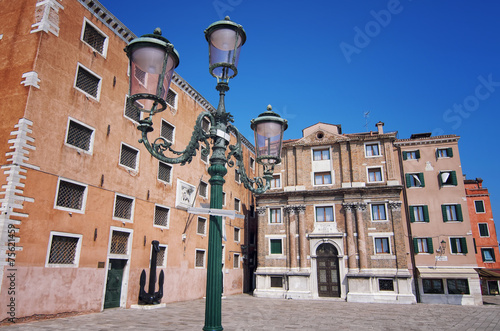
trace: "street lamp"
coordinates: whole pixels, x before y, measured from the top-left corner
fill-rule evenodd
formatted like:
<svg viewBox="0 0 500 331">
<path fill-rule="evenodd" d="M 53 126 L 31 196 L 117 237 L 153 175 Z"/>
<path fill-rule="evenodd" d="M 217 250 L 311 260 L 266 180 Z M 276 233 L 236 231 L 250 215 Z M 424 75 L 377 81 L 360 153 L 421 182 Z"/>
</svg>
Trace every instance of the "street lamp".
<svg viewBox="0 0 500 331">
<path fill-rule="evenodd" d="M 247 189 L 256 194 L 262 194 L 270 188 L 274 166 L 281 162 L 280 156 L 283 132 L 287 127 L 287 121 L 271 110 L 271 106 L 257 118 L 251 121 L 251 128 L 255 130 L 257 162 L 264 167 L 263 176 L 251 179 L 247 176 L 244 165 L 241 141 L 242 136 L 237 128 L 231 124 L 233 120 L 232 115 L 225 111 L 224 94 L 229 90 L 228 81 L 237 75 L 237 65 L 241 47 L 246 42 L 246 35 L 241 25 L 234 23 L 228 17 L 212 24 L 205 30 L 205 36 L 209 44 L 209 68 L 211 75 L 217 78 L 216 90 L 219 91 L 219 103 L 216 112 L 204 111 L 199 114 L 189 143 L 183 151 L 176 151 L 171 148 L 171 143 L 162 137 L 158 137 L 151 143 L 147 135 L 153 131 L 153 115 L 166 109 L 166 98 L 173 73 L 179 62 L 179 57 L 173 46 L 166 38 L 162 37 L 159 28 L 152 35 L 145 35 L 130 42 L 125 51 L 130 60 L 130 89 L 128 101 L 130 108 L 150 114 L 147 118 L 140 121 L 137 129 L 143 133 L 139 142 L 144 144 L 151 155 L 166 163 L 186 165 L 196 154 L 201 142 L 204 146 L 201 151 L 202 156 L 208 156 L 211 147 L 210 166 L 208 170 L 210 176 L 210 209 L 222 209 L 224 177 L 227 173 L 226 164 L 230 167 L 236 166 L 242 182 Z M 205 325 L 203 330 L 223 330 L 221 323 L 222 265 L 222 217 L 210 215 L 205 313 Z M 210 129 L 207 133 L 201 128 L 204 117 L 210 121 Z M 235 145 L 229 145 L 231 132 L 237 137 Z M 167 157 L 165 152 L 179 156 Z"/>
</svg>

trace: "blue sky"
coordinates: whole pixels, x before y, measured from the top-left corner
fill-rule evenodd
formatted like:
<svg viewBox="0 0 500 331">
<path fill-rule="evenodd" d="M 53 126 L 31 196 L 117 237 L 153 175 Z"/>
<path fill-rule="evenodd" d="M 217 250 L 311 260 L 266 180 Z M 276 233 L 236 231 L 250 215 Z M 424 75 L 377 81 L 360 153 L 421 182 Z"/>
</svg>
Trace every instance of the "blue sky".
<svg viewBox="0 0 500 331">
<path fill-rule="evenodd" d="M 149 33 L 159 26 L 180 54 L 180 64 L 176 71 L 216 107 L 218 100 L 215 80 L 208 72 L 208 47 L 202 31 L 212 23 L 229 15 L 233 21 L 242 24 L 247 34 L 247 41 L 242 49 L 237 76 L 230 81 L 230 90 L 226 96 L 226 109 L 234 115 L 236 126 L 251 140 L 250 120 L 265 110 L 268 104 L 290 123 L 284 139 L 300 138 L 305 127 L 321 122 L 341 124 L 344 134 L 376 130 L 375 123 L 383 120 L 385 131 L 398 131 L 398 138 L 408 138 L 412 133 L 455 134 L 461 136 L 459 143 L 463 172 L 470 178 L 481 177 L 490 192 L 494 215 L 500 212 L 500 178 L 497 165 L 500 160 L 495 136 L 500 117 L 500 2 L 492 0 L 473 1 L 459 0 L 360 0 L 279 1 L 275 0 L 208 0 L 204 1 L 100 0 L 102 4 L 137 35 Z M 500 230 L 500 217 L 496 227 Z"/>
</svg>

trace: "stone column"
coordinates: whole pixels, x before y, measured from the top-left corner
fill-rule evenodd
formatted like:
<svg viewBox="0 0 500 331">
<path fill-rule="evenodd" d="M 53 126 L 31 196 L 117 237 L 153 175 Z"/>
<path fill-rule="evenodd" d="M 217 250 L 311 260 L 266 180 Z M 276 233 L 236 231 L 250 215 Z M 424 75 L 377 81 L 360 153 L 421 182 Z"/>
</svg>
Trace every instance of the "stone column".
<svg viewBox="0 0 500 331">
<path fill-rule="evenodd" d="M 289 259 L 290 263 L 290 268 L 292 269 L 297 268 L 297 255 L 298 257 L 297 250 L 296 238 L 297 230 L 296 211 L 295 206 L 290 206 L 290 205 L 285 207 L 285 211 L 288 215 L 289 225 L 289 231 L 288 235 L 289 239 L 290 255 Z"/>
<path fill-rule="evenodd" d="M 342 203 L 345 213 L 345 225 L 347 237 L 347 244 L 348 266 L 349 270 L 353 269 L 357 269 L 356 255 L 354 235 L 353 222 L 353 209 L 355 209 L 355 205 L 352 203 Z"/>
<path fill-rule="evenodd" d="M 368 261 L 366 245 L 366 238 L 364 222 L 363 217 L 363 211 L 367 210 L 366 209 L 367 205 L 368 204 L 361 202 L 355 204 L 356 210 L 357 227 L 358 241 L 358 246 L 359 262 L 360 270 L 368 268 Z"/>
<path fill-rule="evenodd" d="M 404 253 L 404 232 L 403 223 L 401 219 L 401 211 L 402 201 L 388 201 L 388 207 L 391 212 L 390 216 L 392 221 L 394 237 L 394 248 L 393 252 L 396 257 L 396 268 L 400 269 L 404 269 L 407 265 L 406 255 Z M 397 249 L 401 247 L 402 249 Z"/>
<path fill-rule="evenodd" d="M 257 246 L 258 252 L 257 250 L 258 255 L 257 262 L 258 263 L 257 267 L 265 267 L 266 261 L 265 257 L 267 253 L 266 246 L 266 242 L 265 238 L 267 223 L 266 215 L 267 207 L 257 207 L 256 210 L 258 215 L 257 238 Z"/>
<path fill-rule="evenodd" d="M 306 223 L 305 213 L 306 205 L 300 205 L 296 207 L 296 212 L 298 212 L 299 232 L 299 241 L 300 269 L 304 269 L 308 267 L 307 262 L 307 249 L 306 226 L 305 221 Z"/>
</svg>

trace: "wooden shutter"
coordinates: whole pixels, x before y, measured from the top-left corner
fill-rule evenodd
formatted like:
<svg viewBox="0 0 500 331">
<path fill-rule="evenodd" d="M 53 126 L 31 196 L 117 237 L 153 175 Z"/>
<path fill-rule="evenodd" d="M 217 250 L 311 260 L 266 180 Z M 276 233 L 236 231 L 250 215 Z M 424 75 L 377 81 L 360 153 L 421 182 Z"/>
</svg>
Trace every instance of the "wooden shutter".
<svg viewBox="0 0 500 331">
<path fill-rule="evenodd" d="M 453 149 L 451 148 L 447 148 L 447 156 L 449 157 L 453 157 Z"/>
<path fill-rule="evenodd" d="M 402 153 L 403 160 L 407 160 L 407 153 L 408 152 L 404 151 Z"/>
<path fill-rule="evenodd" d="M 447 222 L 448 221 L 447 216 L 446 209 L 446 205 L 441 205 L 443 220 L 445 222 Z"/>
<path fill-rule="evenodd" d="M 419 250 L 417 238 L 413 238 L 414 250 L 415 254 L 418 254 L 419 252 Z"/>
<path fill-rule="evenodd" d="M 451 238 L 450 242 L 451 248 L 451 253 L 455 253 L 456 255 L 457 251 L 457 247 L 456 240 L 458 240 L 458 238 Z"/>
<path fill-rule="evenodd" d="M 457 178 L 456 171 L 451 171 L 452 186 L 453 185 L 455 185 L 456 187 L 457 183 Z"/>
<path fill-rule="evenodd" d="M 462 222 L 463 220 L 463 216 L 461 206 L 462 205 L 458 204 L 456 206 L 457 221 L 458 221 Z"/>
<path fill-rule="evenodd" d="M 433 247 L 432 238 L 426 238 L 427 242 L 428 252 L 429 254 L 433 254 L 434 252 Z"/>
<path fill-rule="evenodd" d="M 414 208 L 416 207 L 412 206 L 409 206 L 409 211 L 410 221 L 411 223 L 415 222 Z"/>
<path fill-rule="evenodd" d="M 406 180 L 406 184 L 407 188 L 412 187 L 411 182 L 411 174 L 405 174 Z"/>
<path fill-rule="evenodd" d="M 424 175 L 423 173 L 419 173 L 418 176 L 421 182 L 421 187 L 425 187 Z"/>
<path fill-rule="evenodd" d="M 462 252 L 463 254 L 467 254 L 468 252 L 466 241 L 466 238 L 460 238 L 460 244 L 462 248 Z"/>
<path fill-rule="evenodd" d="M 420 159 L 420 151 L 418 150 L 414 153 L 416 153 L 416 158 L 419 159 Z"/>
<path fill-rule="evenodd" d="M 428 206 L 426 205 L 423 206 L 424 220 L 425 222 L 429 223 L 429 217 Z"/>
</svg>

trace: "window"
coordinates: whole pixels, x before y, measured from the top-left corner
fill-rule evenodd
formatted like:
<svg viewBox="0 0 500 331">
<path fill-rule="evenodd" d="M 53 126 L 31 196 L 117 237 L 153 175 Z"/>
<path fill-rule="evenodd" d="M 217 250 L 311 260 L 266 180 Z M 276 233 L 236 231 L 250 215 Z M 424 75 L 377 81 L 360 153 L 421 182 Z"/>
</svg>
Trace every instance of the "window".
<svg viewBox="0 0 500 331">
<path fill-rule="evenodd" d="M 83 213 L 85 206 L 87 191 L 87 186 L 74 182 L 66 180 L 59 179 L 56 199 L 55 208 L 60 209 L 74 211 Z"/>
<path fill-rule="evenodd" d="M 422 279 L 423 290 L 425 294 L 444 294 L 443 280 L 441 279 Z"/>
<path fill-rule="evenodd" d="M 318 172 L 314 173 L 314 185 L 323 185 L 332 184 L 331 172 Z"/>
<path fill-rule="evenodd" d="M 120 195 L 116 195 L 115 198 L 114 212 L 113 215 L 115 219 L 131 221 L 133 220 L 134 200 L 135 199 L 124 196 Z"/>
<path fill-rule="evenodd" d="M 481 248 L 481 253 L 483 262 L 496 262 L 494 250 L 493 248 Z"/>
<path fill-rule="evenodd" d="M 384 237 L 382 238 L 374 238 L 375 242 L 375 253 L 378 254 L 390 254 L 389 239 L 390 238 Z"/>
<path fill-rule="evenodd" d="M 418 150 L 414 151 L 404 151 L 402 152 L 403 158 L 403 160 L 416 160 L 420 158 L 420 151 Z"/>
<path fill-rule="evenodd" d="M 205 266 L 205 252 L 206 251 L 197 249 L 195 255 L 195 267 L 198 268 L 204 268 Z"/>
<path fill-rule="evenodd" d="M 169 184 L 171 183 L 172 166 L 163 162 L 159 161 L 158 174 L 158 180 L 162 181 Z"/>
<path fill-rule="evenodd" d="M 209 133 L 211 124 L 209 119 L 205 117 L 202 120 L 201 127 L 202 125 L 202 129 L 205 133 Z"/>
<path fill-rule="evenodd" d="M 432 238 L 414 238 L 413 241 L 414 245 L 414 249 L 416 254 L 421 253 L 427 253 L 432 254 L 433 252 L 433 247 Z"/>
<path fill-rule="evenodd" d="M 201 181 L 199 187 L 199 195 L 203 198 L 208 198 L 208 184 L 205 182 Z"/>
<path fill-rule="evenodd" d="M 249 166 L 250 164 L 250 169 L 255 170 L 255 159 L 252 157 L 250 157 Z"/>
<path fill-rule="evenodd" d="M 394 283 L 393 279 L 379 279 L 379 291 L 394 291 Z"/>
<path fill-rule="evenodd" d="M 85 152 L 91 153 L 94 138 L 94 134 L 95 130 L 92 128 L 74 120 L 70 119 L 68 123 L 66 138 L 66 144 L 70 145 Z"/>
<path fill-rule="evenodd" d="M 277 175 L 273 175 L 273 177 L 270 183 L 270 187 L 273 188 L 281 188 L 281 178 L 280 174 L 275 174 Z"/>
<path fill-rule="evenodd" d="M 240 266 L 240 254 L 236 253 L 234 253 L 233 258 L 233 267 L 234 269 L 238 269 Z"/>
<path fill-rule="evenodd" d="M 139 151 L 136 149 L 122 143 L 121 145 L 120 160 L 120 165 L 122 165 L 133 170 L 137 170 L 138 168 L 138 161 Z"/>
<path fill-rule="evenodd" d="M 165 268 L 166 267 L 167 253 L 167 246 L 165 245 L 159 245 L 159 251 L 157 252 L 156 261 L 156 266 L 161 268 Z"/>
<path fill-rule="evenodd" d="M 108 40 L 107 36 L 94 25 L 89 21 L 85 18 L 84 24 L 82 32 L 81 40 L 103 56 L 106 56 L 107 48 L 108 44 Z"/>
<path fill-rule="evenodd" d="M 469 288 L 468 281 L 467 279 L 448 279 L 446 280 L 447 284 L 448 294 L 451 294 L 466 295 L 470 294 Z"/>
<path fill-rule="evenodd" d="M 452 205 L 442 205 L 442 210 L 443 220 L 444 222 L 453 221 L 463 222 L 463 217 L 461 207 L 462 206 L 458 204 L 454 204 Z"/>
<path fill-rule="evenodd" d="M 406 184 L 407 188 L 414 187 L 425 187 L 424 174 L 422 173 L 415 173 L 411 174 L 405 174 Z"/>
<path fill-rule="evenodd" d="M 270 279 L 270 287 L 273 288 L 282 288 L 283 286 L 283 277 L 279 276 L 271 276 Z"/>
<path fill-rule="evenodd" d="M 161 131 L 160 135 L 168 141 L 168 142 L 173 143 L 174 139 L 174 130 L 175 130 L 174 126 L 173 126 L 164 120 L 162 120 Z"/>
<path fill-rule="evenodd" d="M 240 200 L 236 198 L 234 198 L 234 210 L 238 212 L 240 212 L 241 207 L 240 204 Z"/>
<path fill-rule="evenodd" d="M 372 220 L 375 221 L 382 221 L 387 220 L 386 213 L 386 207 L 384 203 L 380 204 L 372 204 L 371 207 Z"/>
<path fill-rule="evenodd" d="M 282 239 L 270 239 L 270 254 L 283 254 L 282 247 Z"/>
<path fill-rule="evenodd" d="M 367 169 L 368 173 L 368 182 L 382 182 L 383 180 L 382 173 L 382 169 L 378 167 L 376 168 L 369 168 Z"/>
<path fill-rule="evenodd" d="M 439 182 L 441 186 L 446 186 L 448 185 L 453 186 L 457 186 L 457 179 L 456 172 L 454 171 L 444 171 L 439 173 Z"/>
<path fill-rule="evenodd" d="M 429 216 L 428 207 L 427 205 L 423 205 L 421 206 L 410 206 L 409 209 L 410 218 L 410 222 L 429 222 Z"/>
<path fill-rule="evenodd" d="M 444 158 L 451 157 L 453 156 L 453 152 L 452 148 L 440 148 L 436 150 L 436 157 L 439 158 Z"/>
<path fill-rule="evenodd" d="M 281 209 L 279 208 L 270 208 L 269 211 L 270 219 L 269 217 L 269 222 L 272 223 L 282 223 L 281 213 Z"/>
<path fill-rule="evenodd" d="M 484 202 L 483 200 L 475 200 L 474 202 L 475 208 L 475 212 L 478 213 L 485 213 L 485 209 Z"/>
<path fill-rule="evenodd" d="M 101 78 L 84 67 L 82 65 L 78 64 L 76 77 L 75 82 L 75 88 L 94 99 L 97 100 L 99 99 L 101 82 Z"/>
<path fill-rule="evenodd" d="M 370 144 L 365 144 L 365 153 L 366 157 L 369 157 L 380 156 L 380 148 L 379 143 L 368 143 Z"/>
<path fill-rule="evenodd" d="M 116 231 L 113 230 L 112 235 L 110 249 L 110 254 L 127 255 L 128 255 L 129 251 L 129 240 L 130 232 Z"/>
<path fill-rule="evenodd" d="M 240 228 L 236 228 L 235 226 L 234 231 L 234 241 L 236 242 L 240 242 Z"/>
<path fill-rule="evenodd" d="M 125 105 L 124 116 L 134 121 L 135 122 L 139 122 L 141 119 L 141 112 L 134 108 L 130 103 L 128 97 L 126 99 Z M 139 102 L 135 101 L 134 104 L 137 107 L 143 109 L 143 104 L 142 106 Z"/>
<path fill-rule="evenodd" d="M 321 149 L 313 150 L 313 160 L 315 161 L 326 160 L 330 160 L 330 152 L 328 148 L 324 149 Z"/>
<path fill-rule="evenodd" d="M 168 105 L 169 104 L 173 109 L 177 108 L 177 93 L 175 92 L 171 89 L 169 89 L 165 99 Z"/>
<path fill-rule="evenodd" d="M 226 193 L 224 192 L 222 192 L 222 205 L 225 206 L 226 204 Z"/>
<path fill-rule="evenodd" d="M 208 163 L 209 162 L 209 158 L 210 152 L 207 148 L 200 145 L 200 158 L 204 163 Z"/>
<path fill-rule="evenodd" d="M 170 210 L 169 208 L 157 205 L 155 206 L 154 225 L 155 225 L 168 228 L 169 224 L 169 220 Z"/>
<path fill-rule="evenodd" d="M 51 235 L 49 243 L 49 250 L 46 262 L 47 266 L 78 266 L 81 246 L 81 241 L 82 235 L 71 234 L 56 232 L 51 232 Z"/>
<path fill-rule="evenodd" d="M 206 235 L 206 226 L 207 222 L 206 218 L 200 217 L 198 217 L 197 228 L 197 234 L 204 235 Z"/>
<path fill-rule="evenodd" d="M 489 237 L 489 228 L 487 223 L 478 223 L 480 237 Z"/>
<path fill-rule="evenodd" d="M 450 238 L 451 253 L 454 254 L 466 254 L 468 253 L 466 241 L 466 238 L 462 237 L 458 238 Z"/>
<path fill-rule="evenodd" d="M 316 222 L 333 222 L 335 221 L 334 216 L 333 207 L 331 206 L 324 206 L 320 207 L 316 207 Z"/>
<path fill-rule="evenodd" d="M 237 183 L 241 183 L 240 178 L 239 170 L 237 169 L 235 169 L 235 180 Z"/>
</svg>

